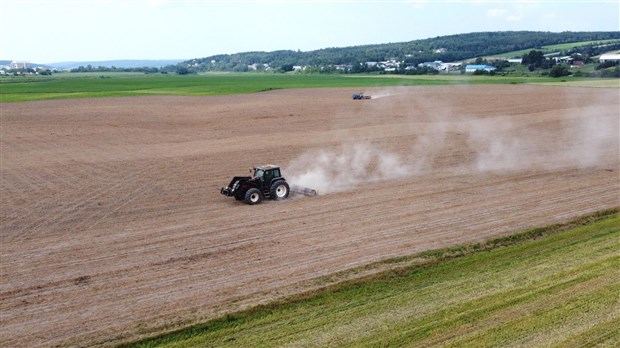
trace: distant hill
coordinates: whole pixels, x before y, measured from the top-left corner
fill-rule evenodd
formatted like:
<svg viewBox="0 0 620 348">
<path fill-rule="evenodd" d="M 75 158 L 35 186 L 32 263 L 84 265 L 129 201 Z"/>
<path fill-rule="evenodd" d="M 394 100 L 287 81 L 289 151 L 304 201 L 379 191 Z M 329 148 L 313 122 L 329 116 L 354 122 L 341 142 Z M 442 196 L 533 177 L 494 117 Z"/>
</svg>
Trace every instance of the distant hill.
<svg viewBox="0 0 620 348">
<path fill-rule="evenodd" d="M 183 59 L 178 59 L 174 60 L 119 60 L 97 61 L 82 61 L 62 62 L 46 64 L 48 66 L 58 69 L 73 69 L 81 66 L 85 67 L 89 65 L 93 67 L 98 67 L 100 66 L 109 68 L 113 67 L 120 68 L 132 68 L 149 67 L 158 68 L 169 65 L 175 65 L 178 63 L 183 61 Z"/>
<path fill-rule="evenodd" d="M 483 32 L 452 35 L 405 42 L 322 49 L 307 52 L 288 50 L 268 52 L 247 52 L 232 54 L 223 54 L 189 60 L 178 64 L 194 71 L 247 71 L 251 65 L 251 69 L 278 68 L 287 67 L 291 69 L 293 65 L 308 66 L 350 65 L 354 68 L 365 62 L 377 62 L 395 60 L 413 66 L 423 62 L 441 61 L 448 62 L 460 61 L 507 52 L 538 48 L 544 46 L 568 43 L 590 41 L 620 40 L 620 31 L 608 32 L 565 32 L 507 31 L 505 32 Z"/>
<path fill-rule="evenodd" d="M 50 69 L 52 68 L 51 66 L 44 64 L 35 63 L 26 61 L 29 67 L 33 67 Z M 12 60 L 0 60 L 0 66 L 5 67 L 7 67 L 11 65 L 14 61 Z M 18 61 L 21 62 L 23 61 Z"/>
</svg>

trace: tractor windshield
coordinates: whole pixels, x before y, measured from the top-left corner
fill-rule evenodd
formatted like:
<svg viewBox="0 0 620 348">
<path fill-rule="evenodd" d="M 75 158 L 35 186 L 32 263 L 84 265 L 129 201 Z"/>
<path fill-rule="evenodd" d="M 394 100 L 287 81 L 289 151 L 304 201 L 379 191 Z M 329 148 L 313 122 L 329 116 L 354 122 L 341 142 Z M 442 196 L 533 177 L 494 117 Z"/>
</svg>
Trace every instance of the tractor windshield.
<svg viewBox="0 0 620 348">
<path fill-rule="evenodd" d="M 262 180 L 264 173 L 265 172 L 261 169 L 256 169 L 255 168 L 254 177 L 261 178 Z"/>
</svg>

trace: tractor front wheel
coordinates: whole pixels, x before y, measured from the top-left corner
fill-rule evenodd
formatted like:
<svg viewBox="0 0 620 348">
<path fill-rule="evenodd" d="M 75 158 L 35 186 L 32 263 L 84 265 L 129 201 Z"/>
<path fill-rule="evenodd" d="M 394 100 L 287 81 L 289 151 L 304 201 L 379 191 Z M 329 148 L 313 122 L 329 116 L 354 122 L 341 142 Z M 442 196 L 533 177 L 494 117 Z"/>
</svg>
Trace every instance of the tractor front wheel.
<svg viewBox="0 0 620 348">
<path fill-rule="evenodd" d="M 262 195 L 259 189 L 255 188 L 251 188 L 246 192 L 245 197 L 245 203 L 252 205 L 260 203 L 262 200 Z"/>
<path fill-rule="evenodd" d="M 281 180 L 272 184 L 270 188 L 270 195 L 272 199 L 277 200 L 281 200 L 286 199 L 289 195 L 290 191 L 290 187 L 286 181 Z"/>
</svg>

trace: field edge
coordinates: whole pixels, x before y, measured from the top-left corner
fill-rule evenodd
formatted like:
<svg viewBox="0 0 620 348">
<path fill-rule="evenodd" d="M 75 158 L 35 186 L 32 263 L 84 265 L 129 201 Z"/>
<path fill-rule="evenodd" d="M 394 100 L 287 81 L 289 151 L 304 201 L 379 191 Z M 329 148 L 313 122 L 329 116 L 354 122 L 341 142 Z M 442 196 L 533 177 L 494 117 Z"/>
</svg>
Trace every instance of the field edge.
<svg viewBox="0 0 620 348">
<path fill-rule="evenodd" d="M 323 295 L 365 285 L 377 281 L 387 280 L 399 277 L 409 273 L 428 268 L 452 260 L 505 247 L 512 246 L 558 234 L 576 228 L 589 225 L 612 218 L 617 218 L 620 211 L 619 207 L 599 211 L 574 218 L 566 222 L 528 229 L 502 237 L 495 237 L 479 243 L 457 245 L 450 247 L 426 251 L 410 255 L 390 258 L 362 266 L 353 268 L 327 276 L 316 278 L 298 285 L 299 288 L 311 289 L 289 295 L 285 297 L 213 318 L 203 321 L 187 323 L 177 323 L 148 330 L 148 332 L 139 332 L 131 339 L 120 338 L 108 343 L 120 348 L 141 347 L 153 347 L 159 344 L 192 337 L 208 328 L 213 328 L 232 322 L 243 321 L 247 318 L 258 313 L 273 310 L 279 307 L 293 305 Z"/>
</svg>

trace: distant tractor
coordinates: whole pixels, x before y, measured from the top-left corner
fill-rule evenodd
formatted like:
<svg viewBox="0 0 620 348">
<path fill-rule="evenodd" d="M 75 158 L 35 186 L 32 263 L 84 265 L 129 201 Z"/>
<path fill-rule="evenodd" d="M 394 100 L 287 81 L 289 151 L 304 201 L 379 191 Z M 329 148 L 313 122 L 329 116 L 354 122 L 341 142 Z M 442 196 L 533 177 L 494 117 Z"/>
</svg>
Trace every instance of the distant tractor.
<svg viewBox="0 0 620 348">
<path fill-rule="evenodd" d="M 353 101 L 354 100 L 371 99 L 371 96 L 365 95 L 361 93 L 357 94 L 353 94 L 352 97 Z"/>
<path fill-rule="evenodd" d="M 253 167 L 250 171 L 252 176 L 234 176 L 227 187 L 221 188 L 220 193 L 225 196 L 232 196 L 238 201 L 243 201 L 248 204 L 252 205 L 260 203 L 263 199 L 267 198 L 275 200 L 283 200 L 289 197 L 291 190 L 309 196 L 315 196 L 319 193 L 316 190 L 294 185 L 289 185 L 285 178 L 283 177 L 279 166 L 269 165 Z"/>
</svg>

